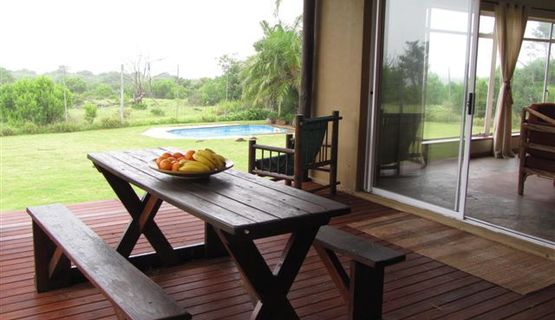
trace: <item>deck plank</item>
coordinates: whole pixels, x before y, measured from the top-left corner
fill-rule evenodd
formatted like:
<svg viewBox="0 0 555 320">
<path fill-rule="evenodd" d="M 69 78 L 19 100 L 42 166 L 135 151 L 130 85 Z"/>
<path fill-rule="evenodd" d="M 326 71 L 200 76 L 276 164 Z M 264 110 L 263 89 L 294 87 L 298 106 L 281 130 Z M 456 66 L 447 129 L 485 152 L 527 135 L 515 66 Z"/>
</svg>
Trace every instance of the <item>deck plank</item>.
<svg viewBox="0 0 555 320">
<path fill-rule="evenodd" d="M 386 269 L 384 289 L 384 319 L 469 319 L 477 316 L 486 319 L 540 319 L 555 315 L 555 285 L 524 296 L 500 287 L 431 259 L 373 237 L 351 228 L 347 224 L 375 217 L 399 215 L 399 211 L 340 193 L 336 200 L 352 206 L 352 214 L 332 219 L 332 223 L 342 229 L 376 241 L 380 244 L 407 253 L 407 260 Z M 21 212 L 4 212 L 0 229 L 0 319 L 115 319 L 112 307 L 98 290 L 86 283 L 51 292 L 38 294 L 34 291 L 31 223 L 29 217 Z M 233 263 L 227 257 L 209 261 L 194 261 L 186 265 L 148 271 L 153 280 L 192 314 L 194 319 L 246 319 L 253 308 L 249 297 L 241 284 L 239 275 Z M 346 306 L 315 252 L 311 249 L 292 287 L 289 298 L 302 319 L 346 319 Z M 67 206 L 108 243 L 115 245 L 130 217 L 116 199 L 71 205 Z M 164 204 L 155 219 L 172 244 L 178 246 L 196 243 L 203 239 L 203 225 L 201 221 L 176 209 L 172 205 Z M 276 236 L 255 241 L 270 265 L 279 261 L 280 252 L 286 241 L 287 236 Z M 134 253 L 146 252 L 151 250 L 147 241 L 141 238 Z M 291 196 L 297 195 L 297 191 L 292 191 Z"/>
</svg>

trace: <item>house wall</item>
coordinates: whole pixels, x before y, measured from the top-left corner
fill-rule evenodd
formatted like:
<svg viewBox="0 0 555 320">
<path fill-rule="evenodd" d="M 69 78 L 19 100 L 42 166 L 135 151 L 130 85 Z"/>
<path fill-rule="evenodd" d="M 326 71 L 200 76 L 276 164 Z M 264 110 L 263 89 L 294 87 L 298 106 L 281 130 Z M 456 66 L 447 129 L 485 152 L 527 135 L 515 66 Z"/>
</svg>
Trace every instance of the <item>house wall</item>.
<svg viewBox="0 0 555 320">
<path fill-rule="evenodd" d="M 338 177 L 341 184 L 338 189 L 348 192 L 357 191 L 357 172 L 359 172 L 358 161 L 363 167 L 363 160 L 358 153 L 364 151 L 360 144 L 364 145 L 364 141 L 359 142 L 360 119 L 365 117 L 367 107 L 366 103 L 361 104 L 363 57 L 363 20 L 365 0 L 318 0 L 319 5 L 317 33 L 315 79 L 315 87 L 313 116 L 328 115 L 334 110 L 338 110 L 343 118 L 340 123 Z M 555 1 L 535 0 L 525 0 L 533 9 L 536 17 L 540 11 L 543 15 L 555 16 Z M 478 156 L 491 152 L 491 141 L 473 141 L 471 155 Z M 318 182 L 325 182 L 326 175 L 319 173 L 314 173 L 313 177 Z M 493 5 L 496 0 L 483 2 L 483 9 Z"/>
<path fill-rule="evenodd" d="M 343 118 L 340 122 L 339 129 L 339 135 L 338 178 L 341 183 L 339 189 L 349 192 L 355 191 L 357 166 L 359 126 L 359 120 L 361 109 L 361 89 L 363 30 L 363 18 L 364 0 L 320 0 L 318 37 L 316 50 L 317 54 L 316 60 L 315 89 L 313 116 L 328 115 L 334 110 L 338 110 Z M 325 177 L 316 175 L 315 181 Z"/>
</svg>

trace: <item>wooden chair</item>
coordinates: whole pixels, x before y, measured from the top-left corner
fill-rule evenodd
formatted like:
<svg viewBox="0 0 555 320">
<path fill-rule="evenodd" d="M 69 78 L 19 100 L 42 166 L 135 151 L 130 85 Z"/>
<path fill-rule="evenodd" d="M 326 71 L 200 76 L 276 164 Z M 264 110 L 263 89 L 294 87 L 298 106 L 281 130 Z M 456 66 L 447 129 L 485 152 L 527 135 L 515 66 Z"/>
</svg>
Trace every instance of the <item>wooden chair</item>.
<svg viewBox="0 0 555 320">
<path fill-rule="evenodd" d="M 271 177 L 275 180 L 285 180 L 288 185 L 294 184 L 295 188 L 302 188 L 302 183 L 307 180 L 309 170 L 316 170 L 329 172 L 329 184 L 311 191 L 316 191 L 329 187 L 332 195 L 336 194 L 336 187 L 339 183 L 337 177 L 338 126 L 340 118 L 338 111 L 334 111 L 333 115 L 306 119 L 301 115 L 296 116 L 295 138 L 290 134 L 286 135 L 286 144 L 285 148 L 257 144 L 253 138 L 249 142 L 248 172 L 261 176 Z"/>
<path fill-rule="evenodd" d="M 426 165 L 426 162 L 421 151 L 423 139 L 423 113 L 387 113 L 381 112 L 379 116 L 380 118 L 380 128 L 379 133 L 381 143 L 379 144 L 378 157 L 378 172 L 383 176 L 389 176 L 388 171 L 393 170 L 393 175 L 398 177 L 401 173 L 401 163 L 404 161 L 411 161 Z"/>
<path fill-rule="evenodd" d="M 527 107 L 522 110 L 520 151 L 519 155 L 520 159 L 518 189 L 518 194 L 523 196 L 524 184 L 527 176 L 534 174 L 540 176 L 554 179 L 554 187 L 555 185 L 555 103 L 544 103 L 542 104 L 533 104 Z"/>
</svg>

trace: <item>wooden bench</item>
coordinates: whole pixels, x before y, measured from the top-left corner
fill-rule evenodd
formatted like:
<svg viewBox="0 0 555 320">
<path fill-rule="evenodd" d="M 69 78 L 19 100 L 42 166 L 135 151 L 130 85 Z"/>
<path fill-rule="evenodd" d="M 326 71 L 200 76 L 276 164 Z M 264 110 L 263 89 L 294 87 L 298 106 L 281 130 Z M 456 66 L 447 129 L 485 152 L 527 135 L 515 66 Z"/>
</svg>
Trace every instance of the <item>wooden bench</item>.
<svg viewBox="0 0 555 320">
<path fill-rule="evenodd" d="M 108 245 L 95 233 L 66 208 L 58 204 L 26 208 L 33 221 L 33 234 L 35 265 L 35 282 L 38 293 L 71 285 L 72 281 L 71 277 L 72 273 L 71 262 L 75 264 L 78 270 L 95 286 L 100 289 L 113 305 L 116 311 L 116 315 L 121 319 L 190 319 L 191 315 L 149 278 Z"/>
<path fill-rule="evenodd" d="M 388 266 L 405 260 L 405 255 L 365 239 L 329 226 L 322 226 L 319 231 L 314 241 L 313 245 L 323 261 L 338 289 L 349 306 L 349 320 L 360 320 L 381 319 L 383 294 L 384 268 Z M 351 258 L 350 277 L 343 267 L 336 253 Z"/>
</svg>

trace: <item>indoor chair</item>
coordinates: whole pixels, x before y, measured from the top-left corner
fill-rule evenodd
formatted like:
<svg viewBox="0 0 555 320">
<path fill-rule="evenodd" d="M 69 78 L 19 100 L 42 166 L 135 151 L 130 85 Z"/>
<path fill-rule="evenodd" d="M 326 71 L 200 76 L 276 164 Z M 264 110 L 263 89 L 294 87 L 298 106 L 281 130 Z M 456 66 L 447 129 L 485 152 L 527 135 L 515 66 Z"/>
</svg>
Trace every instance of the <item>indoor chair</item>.
<svg viewBox="0 0 555 320">
<path fill-rule="evenodd" d="M 520 159 L 518 186 L 518 194 L 523 196 L 524 184 L 526 177 L 533 174 L 551 179 L 554 179 L 554 187 L 555 185 L 555 103 L 543 103 L 541 104 L 533 104 L 527 107 L 522 110 L 521 128 L 520 137 L 520 151 L 519 155 Z"/>
</svg>

